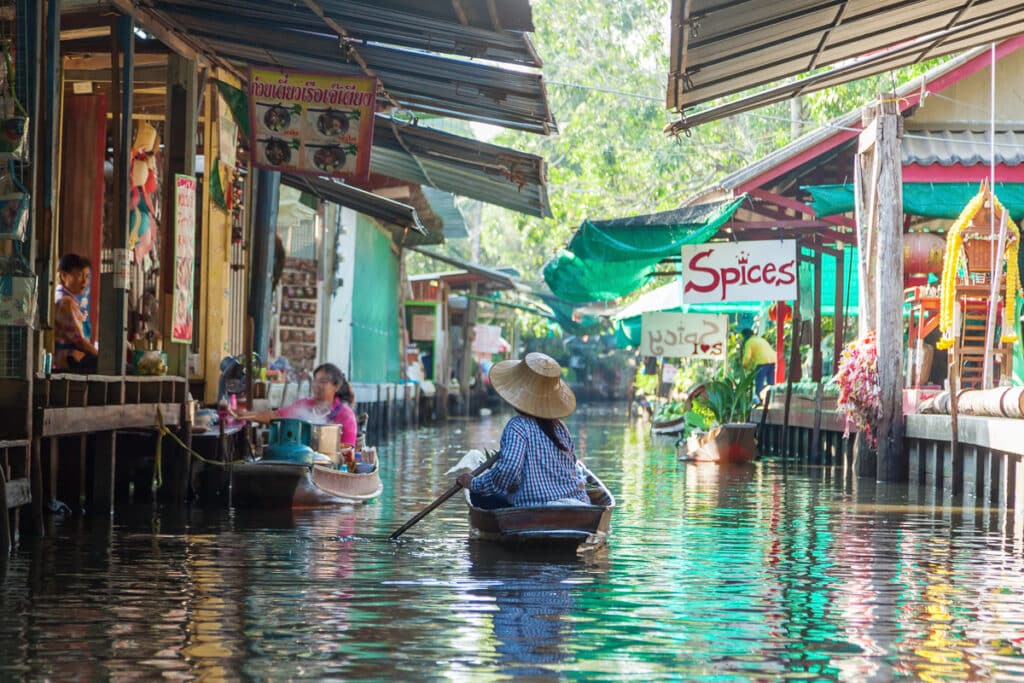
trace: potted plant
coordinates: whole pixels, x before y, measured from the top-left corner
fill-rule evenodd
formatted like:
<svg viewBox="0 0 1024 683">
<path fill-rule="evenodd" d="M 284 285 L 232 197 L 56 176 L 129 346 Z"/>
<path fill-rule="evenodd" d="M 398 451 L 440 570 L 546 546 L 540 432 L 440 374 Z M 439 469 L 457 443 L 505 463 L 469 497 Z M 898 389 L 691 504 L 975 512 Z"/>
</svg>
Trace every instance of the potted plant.
<svg viewBox="0 0 1024 683">
<path fill-rule="evenodd" d="M 731 373 L 725 373 L 720 377 L 705 382 L 699 390 L 693 393 L 694 406 L 688 414 L 688 422 L 693 428 L 685 444 L 685 455 L 686 459 L 737 463 L 750 462 L 756 454 L 755 437 L 756 424 L 747 421 L 753 402 L 754 372 L 739 371 Z"/>
</svg>

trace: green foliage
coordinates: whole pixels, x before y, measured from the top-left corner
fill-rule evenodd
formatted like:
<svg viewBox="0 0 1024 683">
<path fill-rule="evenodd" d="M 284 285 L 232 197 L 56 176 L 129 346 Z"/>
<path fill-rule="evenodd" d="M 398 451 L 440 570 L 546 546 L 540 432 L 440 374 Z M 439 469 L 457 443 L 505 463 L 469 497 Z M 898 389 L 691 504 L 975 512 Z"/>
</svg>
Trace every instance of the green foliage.
<svg viewBox="0 0 1024 683">
<path fill-rule="evenodd" d="M 715 423 L 722 424 L 733 422 L 744 422 L 748 420 L 750 408 L 753 402 L 753 391 L 756 373 L 752 372 L 730 373 L 705 383 L 705 393 L 693 402 L 711 414 Z"/>
<path fill-rule="evenodd" d="M 637 390 L 641 391 L 648 396 L 656 396 L 658 392 L 660 377 L 656 374 L 647 375 L 643 373 L 643 368 L 638 367 L 634 380 L 634 385 Z"/>
</svg>

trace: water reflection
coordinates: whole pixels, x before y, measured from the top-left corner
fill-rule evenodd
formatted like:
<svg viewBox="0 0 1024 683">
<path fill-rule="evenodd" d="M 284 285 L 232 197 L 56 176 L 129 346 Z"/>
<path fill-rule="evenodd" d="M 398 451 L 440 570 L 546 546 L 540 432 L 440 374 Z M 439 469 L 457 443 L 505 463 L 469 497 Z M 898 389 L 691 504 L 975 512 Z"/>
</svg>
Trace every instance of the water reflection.
<svg viewBox="0 0 1024 683">
<path fill-rule="evenodd" d="M 505 419 L 460 421 L 403 435 L 381 448 L 386 495 L 376 504 L 348 509 L 280 514 L 140 507 L 119 509 L 114 520 L 71 518 L 56 526 L 54 536 L 22 546 L 0 573 L 0 680 L 202 679 L 489 680 L 572 678 L 674 680 L 811 678 L 845 680 L 1024 678 L 1024 549 L 1022 515 L 953 498 L 940 490 L 880 486 L 824 469 L 769 462 L 739 467 L 677 462 L 671 440 L 651 441 L 644 428 L 610 409 L 582 415 L 571 425 L 588 462 L 619 499 L 608 549 L 593 559 L 532 558 L 469 542 L 465 508 L 454 499 L 393 544 L 384 537 L 449 486 L 445 471 L 467 447 L 493 446 Z"/>
</svg>

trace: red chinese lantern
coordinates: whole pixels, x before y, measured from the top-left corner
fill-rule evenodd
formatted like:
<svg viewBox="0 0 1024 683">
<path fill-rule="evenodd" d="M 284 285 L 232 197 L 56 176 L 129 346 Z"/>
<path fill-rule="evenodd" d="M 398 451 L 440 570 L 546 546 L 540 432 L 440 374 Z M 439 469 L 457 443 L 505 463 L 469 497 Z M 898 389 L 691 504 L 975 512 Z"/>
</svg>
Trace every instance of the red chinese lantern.
<svg viewBox="0 0 1024 683">
<path fill-rule="evenodd" d="M 778 311 L 781 310 L 783 323 L 790 321 L 792 318 L 792 307 L 784 302 L 776 302 L 771 305 L 768 310 L 769 319 L 773 322 L 778 322 Z"/>
<path fill-rule="evenodd" d="M 903 238 L 903 254 L 904 274 L 908 277 L 913 275 L 938 274 L 942 272 L 945 249 L 945 240 L 940 235 L 933 233 L 916 232 L 905 234 Z"/>
</svg>

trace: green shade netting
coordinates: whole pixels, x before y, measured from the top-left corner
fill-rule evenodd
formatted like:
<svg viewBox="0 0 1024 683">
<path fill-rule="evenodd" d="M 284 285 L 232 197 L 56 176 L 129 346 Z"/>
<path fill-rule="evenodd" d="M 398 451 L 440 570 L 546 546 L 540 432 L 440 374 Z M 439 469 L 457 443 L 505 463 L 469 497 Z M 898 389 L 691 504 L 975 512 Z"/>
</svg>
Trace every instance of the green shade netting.
<svg viewBox="0 0 1024 683">
<path fill-rule="evenodd" d="M 682 245 L 703 243 L 715 235 L 721 225 L 730 219 L 744 200 L 746 195 L 736 199 L 697 205 L 659 213 L 605 221 L 584 221 L 571 240 L 567 248 L 546 264 L 543 271 L 545 280 L 554 294 L 565 301 L 582 303 L 619 298 L 649 283 L 658 263 L 667 258 L 679 258 Z"/>
<path fill-rule="evenodd" d="M 958 217 L 966 205 L 978 193 L 979 183 L 903 183 L 903 212 L 908 214 L 926 217 L 954 219 Z M 855 209 L 853 184 L 831 184 L 802 187 L 814 197 L 810 204 L 819 217 L 851 212 Z M 1009 209 L 1012 218 L 1018 222 L 1024 215 L 1024 183 L 996 183 L 995 192 L 1000 201 Z"/>
<path fill-rule="evenodd" d="M 731 302 L 687 305 L 682 303 L 682 283 L 679 279 L 645 294 L 633 304 L 624 309 L 615 322 L 615 340 L 620 349 L 639 345 L 641 338 L 642 313 L 656 311 L 713 314 L 735 314 L 756 315 L 761 313 L 763 308 L 768 302 Z M 858 316 L 859 282 L 857 265 L 858 251 L 848 246 L 844 251 L 844 300 L 843 313 L 847 316 Z M 826 254 L 822 256 L 822 270 L 821 309 L 823 315 L 830 316 L 835 315 L 836 275 L 836 258 Z M 801 291 L 813 292 L 813 264 L 802 263 L 799 272 Z"/>
<path fill-rule="evenodd" d="M 659 259 L 644 262 L 606 263 L 580 260 L 572 253 L 563 251 L 560 255 L 546 264 L 543 270 L 544 278 L 549 287 L 560 299 L 575 303 L 586 303 L 596 301 L 605 301 L 621 297 L 640 288 L 648 283 Z"/>
</svg>

